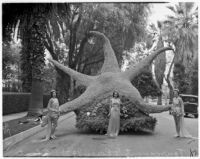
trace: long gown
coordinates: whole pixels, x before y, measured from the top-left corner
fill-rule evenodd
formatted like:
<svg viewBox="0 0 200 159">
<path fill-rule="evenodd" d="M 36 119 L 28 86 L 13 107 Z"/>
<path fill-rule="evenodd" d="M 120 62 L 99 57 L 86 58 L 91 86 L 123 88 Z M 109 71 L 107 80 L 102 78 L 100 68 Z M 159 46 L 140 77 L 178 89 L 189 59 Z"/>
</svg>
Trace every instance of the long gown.
<svg viewBox="0 0 200 159">
<path fill-rule="evenodd" d="M 173 98 L 173 112 L 174 112 L 173 114 L 175 118 L 180 118 L 179 122 L 180 121 L 179 125 L 180 123 L 180 137 L 182 137 L 193 138 L 191 134 L 188 134 L 190 133 L 186 130 L 184 122 L 184 105 L 182 99 L 179 97 L 175 98 L 177 97 Z"/>
<path fill-rule="evenodd" d="M 121 102 L 119 98 L 113 98 L 111 99 L 110 112 L 110 116 L 108 128 L 107 133 L 107 135 L 111 137 L 115 137 L 118 136 L 120 128 L 120 104 Z"/>
</svg>

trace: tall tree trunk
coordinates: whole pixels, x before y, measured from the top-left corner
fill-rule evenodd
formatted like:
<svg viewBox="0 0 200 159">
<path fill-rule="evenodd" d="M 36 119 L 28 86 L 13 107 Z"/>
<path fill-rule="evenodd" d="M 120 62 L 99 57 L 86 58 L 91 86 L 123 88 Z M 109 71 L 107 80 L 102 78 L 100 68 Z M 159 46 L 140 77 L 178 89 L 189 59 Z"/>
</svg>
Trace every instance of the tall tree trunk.
<svg viewBox="0 0 200 159">
<path fill-rule="evenodd" d="M 31 61 L 32 69 L 32 81 L 31 94 L 31 98 L 28 112 L 28 116 L 31 115 L 37 116 L 41 114 L 42 113 L 43 105 L 43 73 L 45 64 L 44 61 L 44 52 L 45 50 L 43 41 L 44 41 L 46 26 L 45 24 L 46 20 L 44 9 L 42 5 L 37 5 L 34 9 L 30 19 L 32 19 L 31 27 L 30 46 Z"/>
<path fill-rule="evenodd" d="M 157 105 L 162 105 L 162 94 L 158 96 Z"/>
<path fill-rule="evenodd" d="M 73 98 L 74 96 L 74 89 L 75 85 L 74 87 L 74 82 L 73 78 L 70 78 L 70 91 L 69 95 L 70 93 L 70 98 Z"/>
<path fill-rule="evenodd" d="M 171 62 L 167 76 L 167 78 L 165 78 L 166 81 L 168 85 L 169 91 L 169 104 L 172 104 L 173 102 L 173 87 L 171 83 L 169 77 L 170 79 L 170 76 L 173 64 L 174 64 L 175 58 L 175 54 L 172 61 L 173 62 Z"/>
<path fill-rule="evenodd" d="M 169 90 L 169 104 L 172 104 L 173 102 L 173 86 L 171 84 L 170 80 L 167 79 L 168 86 Z"/>
<path fill-rule="evenodd" d="M 172 104 L 173 102 L 173 87 L 169 79 L 167 77 L 166 81 L 168 85 L 169 91 L 169 104 Z"/>
<path fill-rule="evenodd" d="M 31 95 L 30 99 L 30 103 L 28 111 L 28 116 L 37 116 L 43 113 L 43 82 L 40 80 L 36 79 L 32 79 Z"/>
<path fill-rule="evenodd" d="M 166 55 L 167 54 L 163 53 L 159 55 L 158 55 L 155 60 L 155 74 L 156 80 L 158 83 L 160 91 L 162 88 L 163 81 L 164 77 L 164 74 L 166 66 Z M 162 40 L 160 36 L 159 40 L 158 45 L 157 43 L 158 49 L 163 47 L 164 46 Z M 157 105 L 162 105 L 162 92 L 159 97 L 158 95 L 158 98 Z"/>
<path fill-rule="evenodd" d="M 30 30 L 28 28 L 28 24 L 26 24 L 24 28 L 24 31 L 22 35 L 22 49 L 20 53 L 21 55 L 20 59 L 21 61 L 21 68 L 22 72 L 21 76 L 22 84 L 22 91 L 25 92 L 31 92 L 31 86 L 32 74 L 31 70 L 32 70 L 31 62 L 30 47 L 31 46 L 30 43 Z M 25 17 L 25 19 L 26 23 L 28 20 L 26 18 L 28 17 Z"/>
<path fill-rule="evenodd" d="M 75 50 L 76 38 L 76 28 L 71 28 L 70 31 L 71 29 L 70 33 L 70 37 L 69 52 L 69 68 L 74 69 L 72 70 L 76 70 L 75 67 L 74 62 L 73 58 L 74 60 L 75 55 L 74 50 Z M 73 98 L 73 93 L 74 95 L 73 90 L 74 92 L 73 80 L 70 76 L 69 78 L 69 94 L 70 98 Z"/>
</svg>

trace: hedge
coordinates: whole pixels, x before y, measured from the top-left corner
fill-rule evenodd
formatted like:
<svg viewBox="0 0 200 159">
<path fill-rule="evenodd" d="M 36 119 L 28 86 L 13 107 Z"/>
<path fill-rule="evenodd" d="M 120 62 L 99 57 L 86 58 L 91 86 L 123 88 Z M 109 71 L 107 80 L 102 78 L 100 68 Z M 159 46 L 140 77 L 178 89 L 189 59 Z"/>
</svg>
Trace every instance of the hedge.
<svg viewBox="0 0 200 159">
<path fill-rule="evenodd" d="M 29 102 L 31 93 L 16 93 L 6 92 L 8 93 L 3 92 L 3 115 L 7 115 L 9 114 L 23 112 L 28 110 Z M 44 108 L 46 108 L 48 103 L 49 98 L 50 100 L 50 95 L 43 95 L 43 104 Z"/>
</svg>

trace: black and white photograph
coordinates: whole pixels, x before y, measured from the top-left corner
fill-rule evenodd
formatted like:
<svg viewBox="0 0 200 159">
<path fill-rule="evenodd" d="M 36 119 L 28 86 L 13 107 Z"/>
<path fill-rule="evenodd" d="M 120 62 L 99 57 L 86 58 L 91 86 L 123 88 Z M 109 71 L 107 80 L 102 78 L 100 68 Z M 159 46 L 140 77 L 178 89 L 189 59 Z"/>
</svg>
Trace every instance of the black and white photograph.
<svg viewBox="0 0 200 159">
<path fill-rule="evenodd" d="M 120 158 L 167 157 L 199 157 L 198 86 L 198 40 L 199 1 L 84 1 L 5 1 L 1 1 L 1 31 L 2 85 L 2 157 L 63 157 L 70 158 L 74 157 L 107 158 L 116 157 Z"/>
</svg>

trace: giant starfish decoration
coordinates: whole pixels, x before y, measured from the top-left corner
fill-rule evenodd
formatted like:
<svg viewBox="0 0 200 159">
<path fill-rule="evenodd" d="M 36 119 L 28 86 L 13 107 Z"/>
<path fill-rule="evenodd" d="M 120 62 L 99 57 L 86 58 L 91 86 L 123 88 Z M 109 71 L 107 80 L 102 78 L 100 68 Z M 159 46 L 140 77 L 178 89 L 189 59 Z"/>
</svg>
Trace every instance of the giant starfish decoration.
<svg viewBox="0 0 200 159">
<path fill-rule="evenodd" d="M 104 53 L 104 63 L 102 67 L 100 75 L 95 76 L 91 76 L 80 73 L 69 68 L 61 64 L 54 60 L 49 59 L 55 66 L 76 80 L 82 85 L 86 86 L 86 91 L 81 95 L 77 98 L 60 106 L 61 112 L 69 112 L 77 109 L 83 106 L 88 104 L 107 93 L 111 94 L 114 90 L 118 91 L 120 95 L 124 95 L 126 97 L 131 101 L 141 110 L 145 112 L 152 113 L 157 113 L 169 110 L 169 106 L 159 106 L 145 103 L 142 98 L 139 92 L 131 83 L 132 80 L 141 73 L 142 73 L 145 68 L 149 67 L 154 58 L 159 54 L 167 50 L 172 50 L 172 48 L 168 47 L 163 48 L 156 51 L 144 59 L 134 67 L 132 66 L 127 70 L 125 72 L 121 72 L 114 52 L 111 46 L 109 39 L 102 33 L 95 31 L 90 31 L 89 34 L 99 37 L 104 41 L 103 47 Z"/>
</svg>

